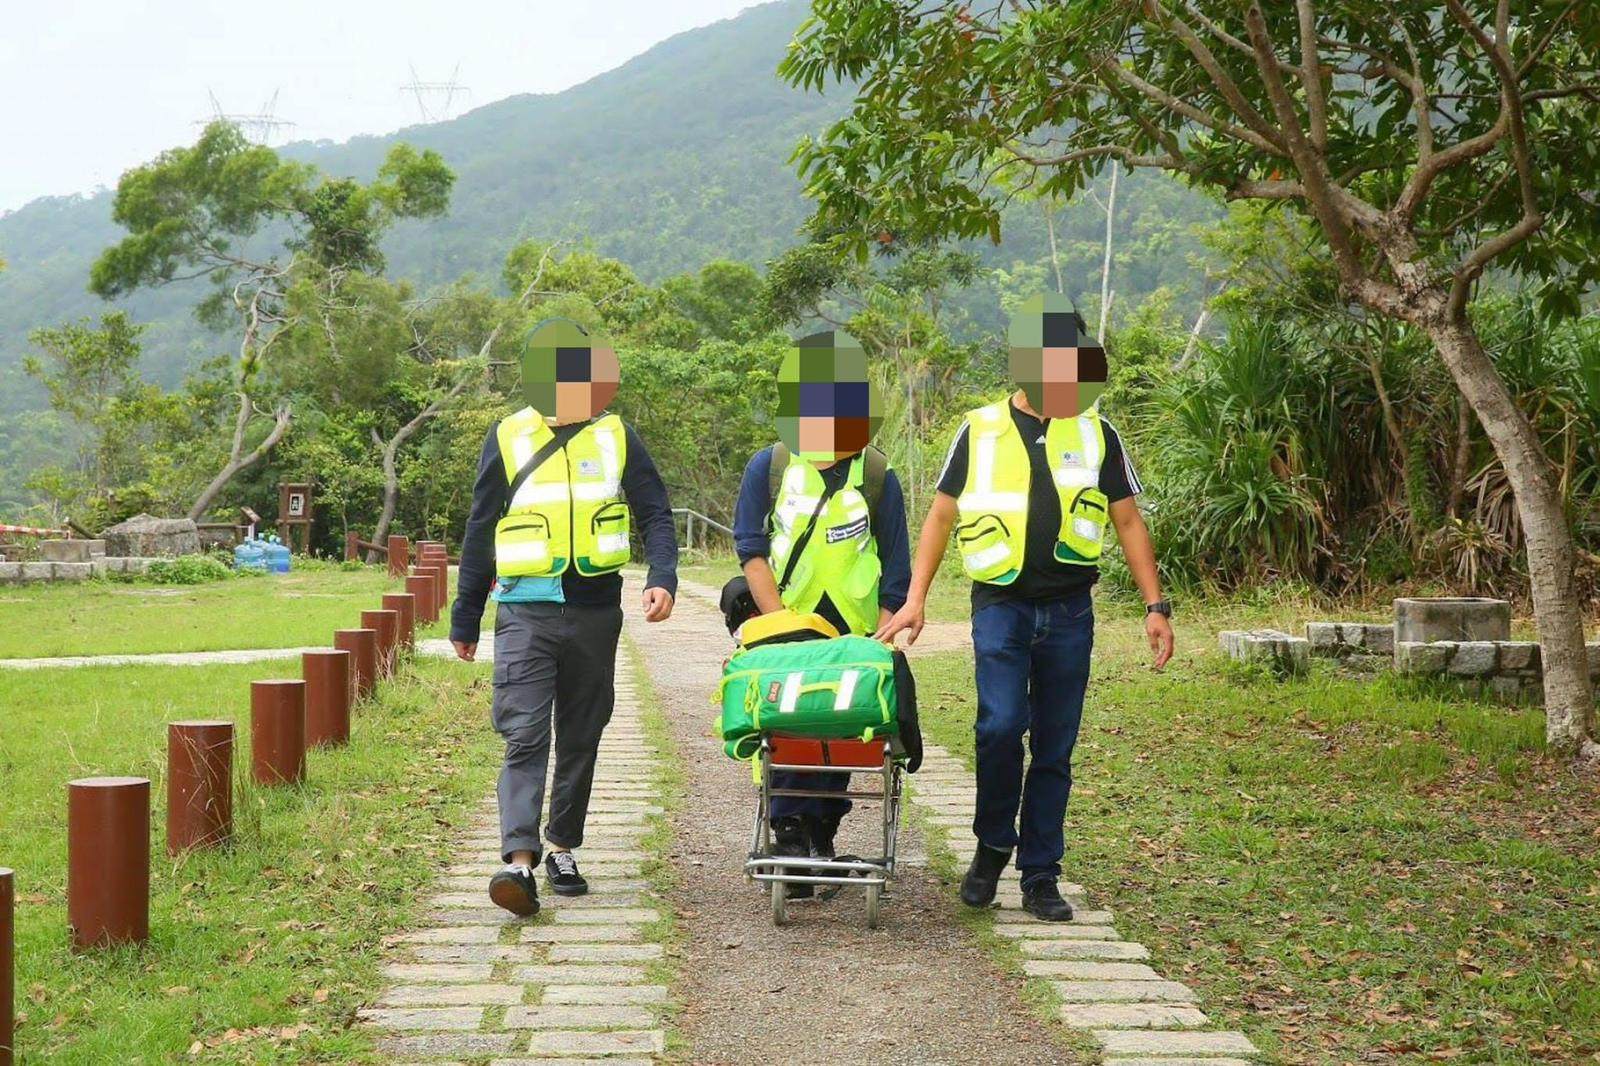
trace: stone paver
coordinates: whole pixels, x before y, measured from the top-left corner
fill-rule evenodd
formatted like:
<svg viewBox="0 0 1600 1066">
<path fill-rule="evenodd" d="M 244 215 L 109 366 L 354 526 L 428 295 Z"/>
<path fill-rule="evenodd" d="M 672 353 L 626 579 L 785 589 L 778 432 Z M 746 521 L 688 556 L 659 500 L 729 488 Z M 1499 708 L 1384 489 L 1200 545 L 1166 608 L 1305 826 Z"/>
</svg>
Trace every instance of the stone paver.
<svg viewBox="0 0 1600 1066">
<path fill-rule="evenodd" d="M 1255 1046 L 1240 1032 L 1145 1032 L 1125 1030 L 1097 1030 L 1093 1033 L 1105 1052 L 1112 1054 L 1125 1052 L 1149 1055 L 1203 1055 L 1207 1053 L 1255 1055 Z"/>
<path fill-rule="evenodd" d="M 1020 887 L 1008 877 L 998 894 L 995 932 L 1016 942 L 1024 957 L 1023 968 L 1028 977 L 1049 979 L 1063 1004 L 1058 1015 L 1069 1028 L 1093 1031 L 1108 1056 L 1138 1054 L 1144 1062 L 1180 1066 L 1186 1062 L 1169 1056 L 1255 1055 L 1254 1045 L 1241 1033 L 1197 1031 L 1210 1022 L 1197 1005 L 1195 993 L 1184 984 L 1166 980 L 1144 961 L 1150 954 L 1143 945 L 1121 939 L 1109 911 L 1090 907 L 1082 885 L 1063 883 L 1060 888 L 1076 909 L 1071 923 L 1039 923 L 1021 911 Z M 933 831 L 945 833 L 953 849 L 962 856 L 972 848 L 971 825 L 975 799 L 974 776 L 942 746 L 926 745 L 923 768 L 911 780 L 911 799 Z M 1243 1063 L 1238 1057 L 1193 1059 L 1214 1066 Z M 1132 1059 L 1108 1057 L 1106 1062 L 1134 1066 Z"/>
<path fill-rule="evenodd" d="M 500 868 L 496 808 L 490 796 L 456 840 L 455 853 L 435 894 L 426 899 L 430 925 L 391 938 L 385 976 L 393 983 L 359 1019 L 380 1031 L 379 1048 L 394 1061 L 492 1060 L 503 1064 L 558 1063 L 569 1066 L 592 1062 L 629 1066 L 653 1061 L 666 1047 L 659 1014 L 668 1006 L 669 990 L 646 968 L 664 957 L 662 945 L 645 942 L 645 930 L 663 918 L 663 906 L 641 874 L 649 855 L 638 845 L 651 830 L 649 819 L 661 814 L 653 782 L 657 756 L 639 725 L 639 705 L 630 685 L 622 684 L 598 762 L 586 844 L 578 856 L 592 889 L 588 895 L 568 900 L 549 892 L 541 871 L 541 914 L 522 921 L 492 906 L 486 895 L 487 879 Z M 421 654 L 452 655 L 447 642 L 422 642 Z M 632 676 L 626 652 L 619 657 L 619 676 Z M 479 659 L 492 659 L 492 643 L 479 648 Z"/>
</svg>

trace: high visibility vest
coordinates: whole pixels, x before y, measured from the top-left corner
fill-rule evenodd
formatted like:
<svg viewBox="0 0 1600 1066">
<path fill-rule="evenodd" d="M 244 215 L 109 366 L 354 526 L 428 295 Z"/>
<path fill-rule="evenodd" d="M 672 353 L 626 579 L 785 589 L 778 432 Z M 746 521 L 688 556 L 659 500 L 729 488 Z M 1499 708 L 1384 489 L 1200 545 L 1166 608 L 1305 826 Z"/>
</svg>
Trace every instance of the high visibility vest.
<svg viewBox="0 0 1600 1066">
<path fill-rule="evenodd" d="M 870 509 L 863 487 L 865 480 L 865 459 L 860 453 L 851 460 L 845 484 L 833 494 L 817 518 L 818 528 L 809 538 L 780 597 L 785 606 L 799 613 L 813 612 L 825 594 L 853 633 L 860 635 L 875 632 L 878 623 L 881 564 L 870 520 Z M 794 455 L 787 466 L 769 520 L 771 535 L 770 563 L 779 580 L 789 565 L 790 552 L 808 526 L 826 489 L 821 473 L 809 462 Z"/>
<path fill-rule="evenodd" d="M 966 573 L 975 581 L 1000 585 L 1011 584 L 1021 572 L 1025 555 L 1031 468 L 1028 450 L 1011 415 L 1009 399 L 968 412 L 968 463 L 964 485 L 957 499 L 959 518 L 955 533 Z M 1066 564 L 1095 566 L 1100 558 L 1108 514 L 1108 499 L 1098 486 L 1105 449 L 1105 432 L 1096 410 L 1092 408 L 1076 418 L 1050 419 L 1045 437 L 1046 452 L 1060 504 L 1061 518 L 1053 558 Z"/>
<path fill-rule="evenodd" d="M 619 570 L 630 558 L 629 511 L 620 486 L 626 462 L 626 434 L 621 419 L 608 413 L 586 425 L 544 461 L 518 488 L 504 517 L 497 524 L 495 538 L 496 568 L 500 577 L 538 577 L 562 575 L 572 565 L 581 576 L 594 576 Z M 496 438 L 509 482 L 555 434 L 538 412 L 528 406 L 501 421 Z"/>
</svg>

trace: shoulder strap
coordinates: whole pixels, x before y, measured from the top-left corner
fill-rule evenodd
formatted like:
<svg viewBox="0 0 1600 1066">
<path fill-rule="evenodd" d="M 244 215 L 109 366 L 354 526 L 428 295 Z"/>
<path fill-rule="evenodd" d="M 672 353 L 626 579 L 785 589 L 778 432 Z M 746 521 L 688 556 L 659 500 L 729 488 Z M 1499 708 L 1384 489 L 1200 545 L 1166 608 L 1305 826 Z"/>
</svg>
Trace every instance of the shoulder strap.
<svg viewBox="0 0 1600 1066">
<path fill-rule="evenodd" d="M 791 459 L 791 453 L 785 444 L 780 441 L 772 445 L 769 472 L 769 504 L 775 504 L 778 498 L 784 476 Z"/>
<path fill-rule="evenodd" d="M 526 464 L 521 467 L 511 479 L 506 496 L 502 514 L 503 518 L 509 511 L 516 495 L 526 480 L 556 452 L 564 447 L 587 423 L 577 423 L 570 426 L 563 426 L 554 428 L 552 438 L 536 451 Z"/>
<path fill-rule="evenodd" d="M 879 527 L 878 517 L 884 493 L 889 464 L 887 454 L 875 446 L 869 445 L 863 453 L 864 466 L 862 491 L 868 505 L 872 525 L 875 529 Z"/>
<path fill-rule="evenodd" d="M 823 490 L 806 528 L 792 546 L 782 575 L 776 585 L 780 595 L 785 591 L 802 555 L 817 527 L 820 515 L 837 489 L 838 485 Z"/>
</svg>

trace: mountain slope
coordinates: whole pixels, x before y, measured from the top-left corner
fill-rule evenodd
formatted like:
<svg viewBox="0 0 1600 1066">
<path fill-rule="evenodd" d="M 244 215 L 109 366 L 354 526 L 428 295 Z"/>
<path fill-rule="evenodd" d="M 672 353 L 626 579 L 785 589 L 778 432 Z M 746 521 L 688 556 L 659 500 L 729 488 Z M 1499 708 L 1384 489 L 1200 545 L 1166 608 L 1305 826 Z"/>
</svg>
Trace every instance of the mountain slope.
<svg viewBox="0 0 1600 1066">
<path fill-rule="evenodd" d="M 339 143 L 299 143 L 281 150 L 333 174 L 370 178 L 390 145 L 399 140 L 439 151 L 459 175 L 450 213 L 443 220 L 402 224 L 384 240 L 391 273 L 430 285 L 474 272 L 496 280 L 505 251 L 524 237 L 584 239 L 653 280 L 722 256 L 760 264 L 792 243 L 807 211 L 788 157 L 801 135 L 818 131 L 848 106 L 849 93 L 809 94 L 787 87 L 773 72 L 808 7 L 804 0 L 779 0 L 722 22 L 673 37 L 617 68 L 561 93 L 510 97 L 445 122 Z M 42 397 L 18 369 L 30 329 L 104 311 L 108 306 L 85 291 L 90 262 L 123 234 L 109 219 L 110 193 L 93 196 L 43 199 L 0 218 L 0 254 L 10 265 L 0 276 L 0 414 L 42 406 Z M 1214 209 L 1163 177 L 1141 175 L 1123 185 L 1118 228 L 1128 230 L 1115 281 L 1120 306 L 1161 284 L 1187 284 L 1193 271 L 1172 239 L 1173 219 L 1196 219 Z M 169 385 L 204 358 L 232 351 L 235 339 L 201 330 L 190 313 L 202 290 L 193 283 L 139 293 L 123 303 L 137 319 L 148 323 L 145 372 Z M 1070 292 L 1097 290 L 1102 213 L 1087 199 L 1063 212 L 1059 221 Z M 1039 263 L 1046 252 L 1038 214 L 1017 209 L 1004 246 L 987 254 L 995 264 Z M 998 314 L 993 294 L 973 293 L 972 300 L 988 308 L 984 323 Z"/>
</svg>

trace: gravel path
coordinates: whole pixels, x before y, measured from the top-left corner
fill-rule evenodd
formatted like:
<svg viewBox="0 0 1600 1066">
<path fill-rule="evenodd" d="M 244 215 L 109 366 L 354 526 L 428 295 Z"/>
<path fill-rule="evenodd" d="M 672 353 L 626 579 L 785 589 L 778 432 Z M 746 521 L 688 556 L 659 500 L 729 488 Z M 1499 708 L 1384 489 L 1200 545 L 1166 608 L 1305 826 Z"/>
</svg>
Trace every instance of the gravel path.
<svg viewBox="0 0 1600 1066">
<path fill-rule="evenodd" d="M 679 996 L 687 1005 L 678 1021 L 695 1063 L 826 1061 L 950 1063 L 1056 1063 L 1073 1061 L 1045 1025 L 1023 1006 L 1021 982 L 996 968 L 957 919 L 954 886 L 941 883 L 918 859 L 924 848 L 914 831 L 902 828 L 900 872 L 878 930 L 866 929 L 863 894 L 849 891 L 830 902 L 793 902 L 788 926 L 776 929 L 770 921 L 767 895 L 742 876 L 755 802 L 748 766 L 725 758 L 711 730 L 712 694 L 731 643 L 702 586 L 685 589 L 670 623 L 649 626 L 630 611 L 627 626 L 669 718 L 686 778 L 686 800 L 674 817 L 673 862 L 681 879 L 674 903 L 686 938 Z M 877 852 L 877 806 L 858 802 L 839 835 L 840 851 Z M 638 597 L 638 576 L 630 575 L 625 604 Z"/>
</svg>

